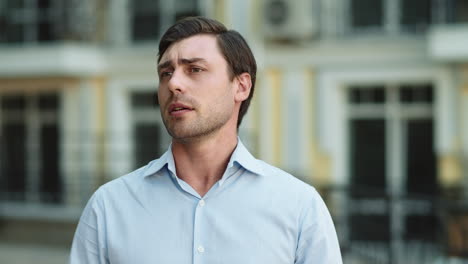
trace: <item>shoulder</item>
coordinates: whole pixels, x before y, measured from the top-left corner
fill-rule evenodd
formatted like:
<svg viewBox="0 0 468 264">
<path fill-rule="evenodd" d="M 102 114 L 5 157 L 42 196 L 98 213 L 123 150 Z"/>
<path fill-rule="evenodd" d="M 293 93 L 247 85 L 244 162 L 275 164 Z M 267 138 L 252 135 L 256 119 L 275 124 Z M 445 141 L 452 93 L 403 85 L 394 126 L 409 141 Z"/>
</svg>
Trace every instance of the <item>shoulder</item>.
<svg viewBox="0 0 468 264">
<path fill-rule="evenodd" d="M 96 192 L 97 193 L 106 193 L 123 188 L 125 185 L 130 184 L 135 184 L 143 178 L 142 176 L 146 166 L 139 168 L 131 172 L 114 179 L 111 180 L 100 186 Z"/>
<path fill-rule="evenodd" d="M 158 171 L 153 173 L 149 173 L 148 171 L 154 161 L 148 164 L 120 177 L 113 179 L 102 185 L 96 190 L 92 197 L 98 201 L 103 202 L 107 200 L 119 199 L 120 200 L 131 192 L 134 192 L 140 188 L 144 183 L 146 176 L 159 173 Z"/>
<path fill-rule="evenodd" d="M 315 192 L 315 188 L 289 173 L 279 168 L 265 162 L 261 160 L 257 160 L 261 165 L 262 169 L 262 173 L 268 182 L 279 187 L 284 191 L 290 190 L 296 193 L 300 193 L 302 195 L 307 195 L 308 193 Z"/>
<path fill-rule="evenodd" d="M 321 196 L 315 188 L 309 184 L 304 182 L 296 177 L 285 171 L 269 164 L 263 161 L 257 161 L 262 162 L 263 172 L 262 179 L 265 193 L 270 195 L 270 199 L 274 199 L 278 208 L 281 208 L 282 212 L 289 212 L 296 217 L 301 226 L 314 225 L 329 217 L 328 209 Z M 272 193 L 277 195 L 271 197 Z"/>
<path fill-rule="evenodd" d="M 318 191 L 311 185 L 303 181 L 289 173 L 281 169 L 271 165 L 263 161 L 258 160 L 262 167 L 262 173 L 259 177 L 261 183 L 257 189 L 259 194 L 267 195 L 270 199 L 275 199 L 278 204 L 282 204 L 294 211 L 303 214 L 310 210 L 314 211 L 319 210 L 320 211 L 324 209 L 324 203 Z M 271 198 L 271 193 L 281 194 Z"/>
</svg>

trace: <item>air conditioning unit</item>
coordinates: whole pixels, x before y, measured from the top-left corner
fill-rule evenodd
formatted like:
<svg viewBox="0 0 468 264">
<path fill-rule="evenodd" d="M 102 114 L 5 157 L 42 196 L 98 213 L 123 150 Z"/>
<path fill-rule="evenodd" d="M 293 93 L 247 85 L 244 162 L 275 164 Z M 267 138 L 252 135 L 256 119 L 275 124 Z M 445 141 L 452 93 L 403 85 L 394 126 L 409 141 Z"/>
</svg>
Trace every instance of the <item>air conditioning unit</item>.
<svg viewBox="0 0 468 264">
<path fill-rule="evenodd" d="M 316 36 L 319 30 L 319 21 L 318 16 L 319 12 L 318 7 L 318 0 L 264 0 L 264 16 L 264 25 L 263 30 L 265 38 L 272 40 L 294 41 L 312 39 Z"/>
</svg>

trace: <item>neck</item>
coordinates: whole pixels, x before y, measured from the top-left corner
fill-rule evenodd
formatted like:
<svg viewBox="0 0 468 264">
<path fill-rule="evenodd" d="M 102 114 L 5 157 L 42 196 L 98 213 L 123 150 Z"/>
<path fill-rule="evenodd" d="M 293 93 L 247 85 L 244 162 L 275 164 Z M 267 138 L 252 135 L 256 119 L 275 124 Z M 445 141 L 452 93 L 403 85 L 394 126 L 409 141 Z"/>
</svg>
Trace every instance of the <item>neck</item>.
<svg viewBox="0 0 468 264">
<path fill-rule="evenodd" d="M 190 185 L 203 197 L 209 190 L 222 176 L 226 168 L 232 154 L 237 144 L 237 133 L 235 130 L 234 133 L 220 133 L 207 138 L 201 139 L 195 141 L 185 142 L 177 141 L 173 140 L 172 149 L 178 177 L 186 182 Z"/>
</svg>

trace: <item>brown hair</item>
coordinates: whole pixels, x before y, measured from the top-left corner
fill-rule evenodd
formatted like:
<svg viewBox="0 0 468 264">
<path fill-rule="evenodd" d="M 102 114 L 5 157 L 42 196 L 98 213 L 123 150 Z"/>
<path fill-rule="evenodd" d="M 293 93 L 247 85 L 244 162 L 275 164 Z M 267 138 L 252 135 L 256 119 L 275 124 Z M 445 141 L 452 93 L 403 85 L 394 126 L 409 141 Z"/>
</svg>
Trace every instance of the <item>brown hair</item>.
<svg viewBox="0 0 468 264">
<path fill-rule="evenodd" d="M 159 44 L 158 61 L 159 63 L 162 56 L 172 44 L 183 39 L 199 34 L 211 34 L 216 36 L 218 46 L 228 65 L 228 69 L 231 80 L 235 77 L 243 73 L 249 73 L 251 77 L 252 85 L 248 98 L 242 102 L 239 112 L 237 127 L 239 127 L 243 117 L 246 113 L 250 104 L 254 91 L 257 67 L 255 59 L 251 50 L 244 38 L 236 30 L 229 30 L 221 23 L 215 20 L 203 17 L 190 17 L 178 21 L 167 30 L 162 37 Z"/>
</svg>

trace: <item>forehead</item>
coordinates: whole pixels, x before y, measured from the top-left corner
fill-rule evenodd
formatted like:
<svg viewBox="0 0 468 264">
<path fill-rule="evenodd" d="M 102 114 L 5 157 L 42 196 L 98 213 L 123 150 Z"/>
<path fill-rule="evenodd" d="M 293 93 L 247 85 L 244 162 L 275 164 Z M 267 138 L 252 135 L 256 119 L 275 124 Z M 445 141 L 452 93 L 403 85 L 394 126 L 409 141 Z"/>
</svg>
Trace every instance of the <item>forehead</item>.
<svg viewBox="0 0 468 264">
<path fill-rule="evenodd" d="M 176 61 L 181 59 L 200 58 L 204 59 L 209 62 L 217 62 L 224 59 L 219 49 L 216 36 L 212 35 L 204 34 L 199 34 L 183 39 L 172 44 L 165 52 L 162 56 L 160 62 L 163 63 L 167 61 Z"/>
</svg>

